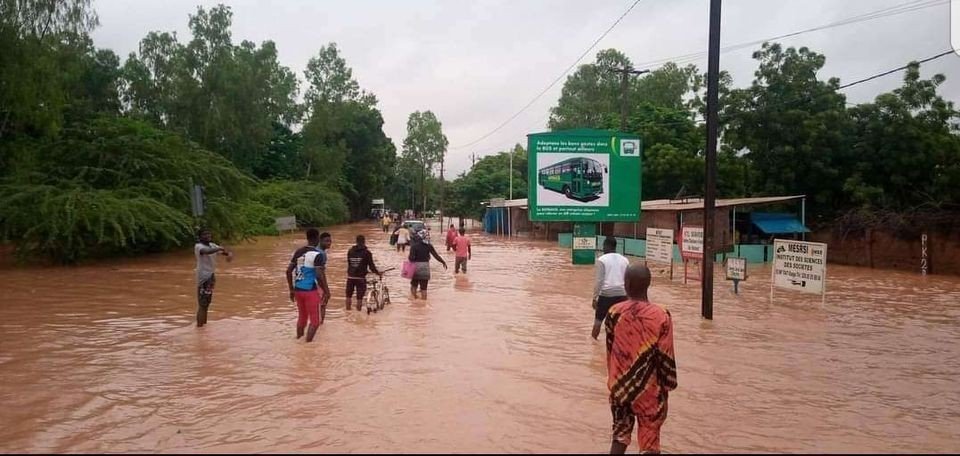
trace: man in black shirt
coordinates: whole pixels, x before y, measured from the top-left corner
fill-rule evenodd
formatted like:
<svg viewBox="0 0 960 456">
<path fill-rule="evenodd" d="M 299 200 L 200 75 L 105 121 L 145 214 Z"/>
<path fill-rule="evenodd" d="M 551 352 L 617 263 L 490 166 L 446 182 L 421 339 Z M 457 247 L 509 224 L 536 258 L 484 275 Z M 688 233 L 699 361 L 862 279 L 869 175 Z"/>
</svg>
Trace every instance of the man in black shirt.
<svg viewBox="0 0 960 456">
<path fill-rule="evenodd" d="M 365 244 L 365 237 L 359 234 L 356 238 L 356 245 L 351 247 L 347 254 L 348 269 L 347 274 L 346 297 L 346 311 L 351 309 L 350 303 L 355 290 L 357 295 L 356 310 L 361 310 L 366 291 L 366 275 L 371 271 L 374 273 L 382 276 L 374 264 L 372 253 L 368 250 Z"/>
</svg>

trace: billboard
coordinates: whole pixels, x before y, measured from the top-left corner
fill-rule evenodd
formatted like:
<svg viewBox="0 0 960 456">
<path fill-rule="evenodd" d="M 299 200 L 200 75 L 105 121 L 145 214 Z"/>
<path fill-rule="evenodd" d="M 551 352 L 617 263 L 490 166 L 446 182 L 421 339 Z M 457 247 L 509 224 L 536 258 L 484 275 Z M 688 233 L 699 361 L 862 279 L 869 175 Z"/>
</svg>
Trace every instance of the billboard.
<svg viewBox="0 0 960 456">
<path fill-rule="evenodd" d="M 542 133 L 528 135 L 529 218 L 533 221 L 572 221 L 576 222 L 627 221 L 638 221 L 640 213 L 641 164 L 642 142 L 638 136 L 609 131 L 584 129 Z"/>
</svg>

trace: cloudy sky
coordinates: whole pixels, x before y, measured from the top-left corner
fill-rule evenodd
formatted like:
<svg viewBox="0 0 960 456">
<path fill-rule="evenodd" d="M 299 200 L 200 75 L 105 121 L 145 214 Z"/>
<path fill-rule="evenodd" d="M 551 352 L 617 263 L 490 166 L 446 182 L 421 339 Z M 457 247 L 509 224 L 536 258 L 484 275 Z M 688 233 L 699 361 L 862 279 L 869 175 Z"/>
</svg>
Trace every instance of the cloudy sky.
<svg viewBox="0 0 960 456">
<path fill-rule="evenodd" d="M 452 176 L 469 167 L 471 153 L 483 156 L 524 141 L 527 133 L 544 130 L 549 110 L 558 100 L 562 80 L 509 124 L 471 147 L 460 147 L 485 135 L 519 111 L 575 61 L 632 4 L 634 0 L 443 0 L 271 0 L 214 1 L 198 0 L 94 0 L 102 25 L 93 33 L 97 46 L 111 48 L 123 57 L 133 50 L 148 31 L 176 31 L 182 41 L 188 40 L 187 17 L 198 7 L 225 3 L 233 7 L 233 40 L 276 41 L 282 62 L 301 76 L 308 59 L 325 43 L 336 41 L 361 87 L 377 95 L 385 120 L 385 130 L 399 148 L 405 135 L 406 117 L 415 110 L 431 110 L 439 116 L 451 145 L 447 161 Z M 950 6 L 947 0 L 725 0 L 723 7 L 722 45 L 742 43 L 808 29 L 904 4 L 929 7 L 905 13 L 804 34 L 779 41 L 787 45 L 807 46 L 826 55 L 827 61 L 821 77 L 839 76 L 844 84 L 940 53 L 950 48 Z M 613 47 L 625 52 L 635 64 L 697 53 L 706 50 L 709 0 L 643 0 L 582 61 L 591 62 L 597 50 Z M 960 58 L 950 55 L 923 66 L 924 76 L 943 72 L 948 78 L 941 91 L 949 100 L 960 101 Z M 756 66 L 749 48 L 723 53 L 720 66 L 731 72 L 737 87 L 750 84 Z M 850 88 L 846 92 L 851 102 L 865 101 L 900 84 L 900 73 Z M 706 57 L 692 61 L 705 69 Z"/>
</svg>

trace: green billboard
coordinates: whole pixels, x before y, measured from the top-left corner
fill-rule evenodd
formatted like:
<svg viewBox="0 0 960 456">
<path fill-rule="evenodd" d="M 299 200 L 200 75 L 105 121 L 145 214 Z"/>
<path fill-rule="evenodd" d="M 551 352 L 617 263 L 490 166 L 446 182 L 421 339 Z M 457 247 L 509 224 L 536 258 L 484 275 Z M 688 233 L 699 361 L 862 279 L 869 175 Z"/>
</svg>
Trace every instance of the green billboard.
<svg viewBox="0 0 960 456">
<path fill-rule="evenodd" d="M 639 136 L 604 130 L 579 129 L 532 134 L 528 135 L 529 190 L 528 194 L 529 216 L 531 221 L 579 221 L 592 222 L 615 221 L 638 221 L 640 214 L 641 163 L 642 143 Z"/>
</svg>

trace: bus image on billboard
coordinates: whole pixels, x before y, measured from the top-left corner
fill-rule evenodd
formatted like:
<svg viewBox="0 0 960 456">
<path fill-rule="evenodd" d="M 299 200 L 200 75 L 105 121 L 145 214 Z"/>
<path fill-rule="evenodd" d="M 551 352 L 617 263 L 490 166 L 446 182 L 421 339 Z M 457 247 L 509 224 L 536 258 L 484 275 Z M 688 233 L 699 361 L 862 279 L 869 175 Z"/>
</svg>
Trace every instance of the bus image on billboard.
<svg viewBox="0 0 960 456">
<path fill-rule="evenodd" d="M 546 189 L 562 193 L 569 199 L 588 201 L 599 198 L 603 191 L 603 183 L 604 175 L 609 171 L 599 162 L 590 158 L 580 157 L 570 158 L 540 169 L 538 175 L 538 184 Z"/>
</svg>

